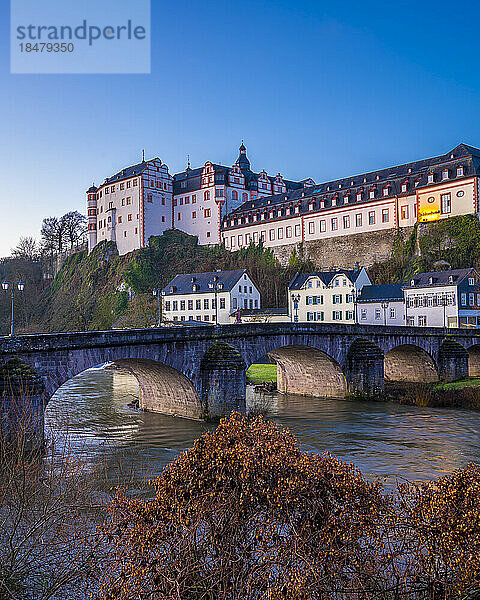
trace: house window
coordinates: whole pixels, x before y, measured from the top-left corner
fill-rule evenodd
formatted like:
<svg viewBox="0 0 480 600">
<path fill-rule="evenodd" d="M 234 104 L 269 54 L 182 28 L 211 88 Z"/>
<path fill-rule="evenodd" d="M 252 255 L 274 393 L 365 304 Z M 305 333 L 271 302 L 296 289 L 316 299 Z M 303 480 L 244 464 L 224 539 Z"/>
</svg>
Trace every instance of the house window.
<svg viewBox="0 0 480 600">
<path fill-rule="evenodd" d="M 336 217 L 335 217 L 331 219 L 331 230 L 334 231 L 338 229 L 338 221 Z"/>
<path fill-rule="evenodd" d="M 278 240 L 279 239 L 283 239 L 283 228 L 278 228 L 277 233 Z"/>
<path fill-rule="evenodd" d="M 207 218 L 211 217 L 211 209 L 205 209 L 204 212 L 204 217 Z"/>
<path fill-rule="evenodd" d="M 469 293 L 469 304 L 470 306 L 474 306 L 474 295 L 473 293 Z"/>
<path fill-rule="evenodd" d="M 124 217 L 120 216 L 118 218 L 118 223 L 122 223 L 123 218 Z"/>
<path fill-rule="evenodd" d="M 456 176 L 459 177 L 464 175 L 464 167 L 462 166 L 458 167 L 457 166 L 456 172 Z"/>
<path fill-rule="evenodd" d="M 342 294 L 337 294 L 333 295 L 333 304 L 341 304 L 342 302 Z"/>
<path fill-rule="evenodd" d="M 407 206 L 402 206 L 401 209 L 401 218 L 404 219 L 408 219 L 409 217 L 409 207 Z"/>
<path fill-rule="evenodd" d="M 347 215 L 343 217 L 343 226 L 345 229 L 350 227 L 350 217 Z"/>
<path fill-rule="evenodd" d="M 346 316 L 346 320 L 353 320 L 353 311 L 346 311 L 345 316 Z"/>
<path fill-rule="evenodd" d="M 382 222 L 385 223 L 389 221 L 389 209 L 383 209 L 382 212 Z"/>
<path fill-rule="evenodd" d="M 185 300 L 181 300 L 180 303 L 180 310 L 185 310 Z"/>
<path fill-rule="evenodd" d="M 405 183 L 404 182 L 401 186 L 401 190 L 402 192 L 406 192 L 407 190 L 407 184 Z"/>
<path fill-rule="evenodd" d="M 151 194 L 147 194 L 147 202 L 148 202 L 152 203 L 153 201 L 152 196 Z"/>
<path fill-rule="evenodd" d="M 418 318 L 418 326 L 421 327 L 425 327 L 427 323 L 427 320 L 425 315 L 419 315 Z"/>
<path fill-rule="evenodd" d="M 394 308 L 390 308 L 390 317 L 391 319 L 395 319 L 396 317 L 396 309 Z"/>
<path fill-rule="evenodd" d="M 356 199 L 357 201 L 361 201 L 362 199 L 362 195 L 361 193 L 357 193 L 356 195 Z"/>
<path fill-rule="evenodd" d="M 375 213 L 374 211 L 370 211 L 368 214 L 369 224 L 371 225 L 375 224 Z"/>
<path fill-rule="evenodd" d="M 275 231 L 274 229 L 270 229 L 269 232 L 269 239 L 270 241 L 274 241 L 275 239 Z"/>
<path fill-rule="evenodd" d="M 333 311 L 332 318 L 332 320 L 342 320 L 342 311 Z"/>
<path fill-rule="evenodd" d="M 287 226 L 286 229 L 286 238 L 291 238 L 292 236 L 292 228 L 291 226 Z M 258 237 L 258 234 L 257 235 Z"/>
<path fill-rule="evenodd" d="M 204 309 L 208 310 L 209 308 L 209 299 L 204 299 L 203 303 L 204 305 Z"/>
<path fill-rule="evenodd" d="M 367 309 L 362 308 L 361 310 L 361 314 L 360 318 L 363 320 L 367 319 Z"/>
<path fill-rule="evenodd" d="M 193 310 L 193 300 L 188 300 L 188 310 Z"/>
<path fill-rule="evenodd" d="M 434 181 L 434 175 L 435 174 L 432 173 L 428 174 L 427 181 L 429 183 L 433 183 Z"/>
<path fill-rule="evenodd" d="M 384 189 L 383 187 L 383 196 L 388 196 L 389 194 L 389 187 L 385 187 Z"/>
<path fill-rule="evenodd" d="M 442 171 L 442 180 L 448 179 L 449 173 L 448 169 L 446 169 Z"/>
<path fill-rule="evenodd" d="M 239 235 L 238 238 L 238 243 L 239 247 L 242 247 L 243 245 L 243 235 Z"/>
<path fill-rule="evenodd" d="M 199 299 L 198 298 L 195 302 L 196 310 L 201 310 L 201 300 Z"/>
<path fill-rule="evenodd" d="M 362 226 L 362 215 L 363 214 L 359 213 L 357 214 L 356 215 L 356 227 L 358 227 Z"/>
<path fill-rule="evenodd" d="M 380 320 L 381 316 L 381 312 L 379 308 L 376 308 L 375 311 L 375 320 Z"/>
<path fill-rule="evenodd" d="M 462 306 L 466 306 L 467 304 L 467 294 L 465 293 L 461 293 L 461 304 Z"/>
<path fill-rule="evenodd" d="M 374 190 L 370 190 L 369 194 L 369 198 L 372 199 L 376 198 L 375 197 L 375 192 Z"/>
<path fill-rule="evenodd" d="M 295 225 L 295 235 L 296 237 L 300 236 L 300 225 Z"/>
<path fill-rule="evenodd" d="M 443 214 L 447 214 L 451 212 L 451 193 L 441 194 L 441 213 Z"/>
<path fill-rule="evenodd" d="M 207 201 L 210 199 L 210 191 L 208 190 L 204 192 L 204 200 Z"/>
<path fill-rule="evenodd" d="M 178 311 L 178 301 L 173 301 L 173 311 Z"/>
<path fill-rule="evenodd" d="M 468 280 L 469 285 L 473 285 L 471 286 L 475 285 L 475 281 L 473 277 L 469 277 Z"/>
<path fill-rule="evenodd" d="M 133 180 L 133 185 L 134 187 L 138 185 L 138 180 L 136 179 Z"/>
<path fill-rule="evenodd" d="M 127 220 L 130 221 L 132 221 L 132 214 L 128 214 Z"/>
<path fill-rule="evenodd" d="M 192 214 L 192 219 L 195 219 L 196 217 L 196 211 L 193 211 Z"/>
<path fill-rule="evenodd" d="M 310 221 L 309 224 L 309 234 L 314 234 L 315 232 L 315 223 L 312 221 Z"/>
</svg>

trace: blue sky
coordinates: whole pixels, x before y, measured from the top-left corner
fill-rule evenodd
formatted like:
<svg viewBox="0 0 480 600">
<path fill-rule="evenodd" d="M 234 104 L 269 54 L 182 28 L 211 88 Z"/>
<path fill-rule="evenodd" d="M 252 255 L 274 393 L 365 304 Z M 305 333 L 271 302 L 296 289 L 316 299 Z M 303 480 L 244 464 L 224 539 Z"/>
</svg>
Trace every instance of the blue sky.
<svg viewBox="0 0 480 600">
<path fill-rule="evenodd" d="M 152 73 L 147 75 L 9 75 L 9 16 L 7 3 L 2 3 L 0 28 L 0 145 L 1 193 L 0 256 L 7 255 L 21 235 L 38 235 L 42 219 L 76 209 L 85 211 L 85 188 L 141 158 L 141 148 L 145 148 L 147 157 L 159 156 L 173 172 L 183 169 L 189 153 L 193 167 L 210 160 L 230 165 L 237 157 L 239 144 L 243 138 L 253 167 L 293 179 L 311 177 L 320 181 L 443 153 L 463 141 L 480 147 L 480 99 L 478 27 L 480 12 L 479 4 L 457 5 L 444 2 L 306 2 L 224 1 L 168 3 L 154 0 L 152 7 Z"/>
</svg>

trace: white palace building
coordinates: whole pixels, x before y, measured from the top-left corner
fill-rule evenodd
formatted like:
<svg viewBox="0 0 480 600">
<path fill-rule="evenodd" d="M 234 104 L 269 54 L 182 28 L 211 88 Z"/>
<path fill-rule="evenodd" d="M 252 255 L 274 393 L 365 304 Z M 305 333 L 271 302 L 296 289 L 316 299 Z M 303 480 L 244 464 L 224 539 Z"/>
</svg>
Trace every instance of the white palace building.
<svg viewBox="0 0 480 600">
<path fill-rule="evenodd" d="M 97 187 L 93 185 L 87 192 L 89 250 L 103 240 L 116 241 L 120 255 L 147 246 L 149 237 L 173 228 L 197 236 L 200 244 L 224 243 L 226 248 L 234 250 L 262 241 L 265 247 L 274 247 L 355 234 L 410 227 L 419 222 L 428 222 L 453 216 L 479 213 L 478 184 L 480 173 L 480 150 L 462 143 L 444 155 L 319 184 L 312 179 L 289 181 L 280 175 L 270 176 L 265 171 L 253 172 L 243 142 L 237 160 L 229 167 L 207 161 L 203 167 L 192 169 L 188 165 L 185 171 L 171 176 L 166 165 L 158 157 L 123 169 Z"/>
<path fill-rule="evenodd" d="M 147 246 L 149 237 L 160 234 L 167 229 L 178 229 L 197 236 L 201 245 L 219 244 L 221 240 L 220 227 L 224 216 L 246 202 L 254 202 L 265 196 L 289 193 L 293 190 L 303 190 L 315 183 L 312 179 L 296 182 L 286 180 L 279 174 L 270 177 L 264 170 L 258 173 L 252 172 L 243 141 L 236 162 L 230 167 L 207 161 L 203 167 L 191 169 L 189 163 L 185 171 L 171 175 L 166 164 L 156 158 L 125 168 L 106 180 L 99 186 L 92 185 L 87 191 L 88 247 L 90 252 L 99 242 L 106 240 L 116 242 L 120 254 L 125 254 L 135 249 Z"/>
</svg>

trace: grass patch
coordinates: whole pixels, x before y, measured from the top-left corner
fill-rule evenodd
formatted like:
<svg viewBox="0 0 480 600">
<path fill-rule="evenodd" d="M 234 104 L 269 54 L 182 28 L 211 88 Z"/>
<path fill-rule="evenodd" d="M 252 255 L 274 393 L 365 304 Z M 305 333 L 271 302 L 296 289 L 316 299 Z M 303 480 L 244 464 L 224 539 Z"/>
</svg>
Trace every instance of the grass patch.
<svg viewBox="0 0 480 600">
<path fill-rule="evenodd" d="M 464 379 L 453 382 L 447 383 L 439 383 L 434 386 L 434 390 L 456 390 L 465 388 L 469 387 L 480 387 L 480 377 L 470 377 Z"/>
<path fill-rule="evenodd" d="M 265 381 L 277 382 L 277 369 L 276 364 L 254 364 L 249 367 L 246 373 L 247 377 L 247 382 L 254 384 L 259 384 Z"/>
</svg>

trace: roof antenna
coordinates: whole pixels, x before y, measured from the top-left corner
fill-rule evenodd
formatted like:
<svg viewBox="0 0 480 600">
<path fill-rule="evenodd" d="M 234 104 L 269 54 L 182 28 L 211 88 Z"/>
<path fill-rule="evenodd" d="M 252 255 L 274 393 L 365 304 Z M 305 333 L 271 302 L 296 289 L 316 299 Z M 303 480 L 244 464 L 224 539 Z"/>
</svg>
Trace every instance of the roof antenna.
<svg viewBox="0 0 480 600">
<path fill-rule="evenodd" d="M 191 168 L 190 163 L 190 156 L 191 155 L 187 154 L 187 170 L 189 170 Z"/>
<path fill-rule="evenodd" d="M 145 162 L 145 151 L 143 148 L 142 153 L 142 162 Z"/>
</svg>

